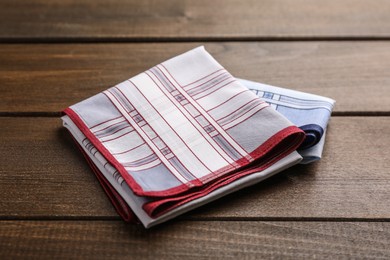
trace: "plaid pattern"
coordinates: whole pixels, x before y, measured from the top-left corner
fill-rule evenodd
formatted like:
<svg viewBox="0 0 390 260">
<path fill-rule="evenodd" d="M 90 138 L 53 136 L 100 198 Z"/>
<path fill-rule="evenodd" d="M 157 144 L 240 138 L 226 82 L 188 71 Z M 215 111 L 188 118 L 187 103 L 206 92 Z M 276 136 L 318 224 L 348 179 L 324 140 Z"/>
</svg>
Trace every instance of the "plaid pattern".
<svg viewBox="0 0 390 260">
<path fill-rule="evenodd" d="M 156 217 L 166 213 L 184 203 L 205 195 L 236 180 L 254 172 L 263 170 L 293 151 L 303 140 L 302 131 L 247 89 L 233 77 L 201 47 L 164 62 L 134 77 L 70 107 L 64 111 L 67 116 L 64 121 L 77 140 L 84 138 L 81 146 L 94 163 L 99 176 L 103 175 L 124 198 L 129 197 L 129 205 L 136 203 L 131 207 L 138 215 L 142 215 L 141 207 L 150 217 Z M 197 193 L 190 192 L 197 186 Z"/>
<path fill-rule="evenodd" d="M 306 93 L 277 87 L 246 80 L 239 79 L 240 83 L 241 83 L 263 100 L 270 104 L 273 108 L 282 114 L 292 122 L 306 132 L 306 139 L 302 144 L 299 150 L 304 159 L 301 163 L 309 163 L 320 159 L 324 145 L 325 133 L 335 102 L 333 99 Z"/>
</svg>

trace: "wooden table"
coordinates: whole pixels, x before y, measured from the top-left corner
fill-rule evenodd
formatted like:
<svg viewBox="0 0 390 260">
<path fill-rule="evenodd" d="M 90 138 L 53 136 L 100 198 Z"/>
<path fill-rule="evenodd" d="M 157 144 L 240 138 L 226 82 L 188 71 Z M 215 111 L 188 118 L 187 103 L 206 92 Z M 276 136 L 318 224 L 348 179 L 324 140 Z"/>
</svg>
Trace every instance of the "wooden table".
<svg viewBox="0 0 390 260">
<path fill-rule="evenodd" d="M 320 1 L 302 0 L 236 0 L 199 1 L 73 0 L 2 0 L 0 4 L 0 127 L 0 259 L 34 258 L 38 259 L 101 258 L 148 259 L 261 258 L 290 258 L 294 259 L 317 258 L 390 258 L 390 0 L 338 0 Z M 322 161 L 310 165 L 294 167 L 268 180 L 219 200 L 151 230 L 124 223 L 117 215 L 97 181 L 61 124 L 59 111 L 132 76 L 162 61 L 199 45 L 204 45 L 209 52 L 235 76 L 331 97 L 338 100 L 330 124 Z"/>
</svg>

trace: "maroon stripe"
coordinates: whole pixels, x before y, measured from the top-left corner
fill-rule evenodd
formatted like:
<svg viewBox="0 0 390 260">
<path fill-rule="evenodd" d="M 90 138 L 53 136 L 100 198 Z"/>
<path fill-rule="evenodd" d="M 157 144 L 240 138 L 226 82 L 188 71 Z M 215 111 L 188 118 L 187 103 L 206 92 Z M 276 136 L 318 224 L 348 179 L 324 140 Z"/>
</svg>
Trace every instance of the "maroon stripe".
<svg viewBox="0 0 390 260">
<path fill-rule="evenodd" d="M 136 164 L 138 162 L 145 160 L 146 160 L 148 164 L 149 163 L 159 159 L 154 153 L 151 154 L 144 157 L 131 162 L 123 162 L 122 165 L 126 166 L 130 166 L 130 168 L 132 164 Z M 146 158 L 151 157 L 148 159 Z"/>
<path fill-rule="evenodd" d="M 138 170 L 131 170 L 134 172 L 149 170 L 158 166 L 162 164 L 161 160 L 160 163 L 157 164 L 152 166 L 148 167 Z M 142 166 L 142 165 L 138 166 L 123 166 L 126 168 L 136 168 Z M 155 160 L 151 162 L 157 161 L 158 160 Z M 150 161 L 149 163 L 151 163 Z"/>
<path fill-rule="evenodd" d="M 122 116 L 118 116 L 118 117 L 111 119 L 105 121 L 90 127 L 90 129 L 94 128 L 102 124 L 115 120 L 121 117 Z"/>
<path fill-rule="evenodd" d="M 197 92 L 196 89 L 197 89 L 209 82 L 212 81 L 221 76 L 224 75 L 228 77 L 232 77 L 231 76 L 228 72 L 223 72 L 225 73 L 222 73 L 218 75 L 203 83 L 195 86 L 191 88 L 186 90 L 188 92 Z"/>
<path fill-rule="evenodd" d="M 140 115 L 142 117 L 138 111 L 135 107 L 136 106 L 133 106 L 131 102 L 128 100 L 130 104 L 131 105 L 135 108 L 133 109 L 136 110 L 138 115 Z M 119 103 L 122 107 L 123 107 L 123 106 L 115 96 L 114 94 L 110 92 Z M 143 127 L 140 127 L 141 131 L 147 136 L 146 132 L 141 128 Z M 152 132 L 153 130 L 158 137 L 158 135 L 157 134 L 151 126 L 149 124 L 149 126 L 152 130 Z M 172 174 L 180 183 L 181 181 L 174 175 L 176 174 Z M 143 142 L 147 143 L 145 139 L 140 135 L 140 137 L 145 141 Z M 169 169 L 165 163 L 163 162 L 162 162 L 165 166 L 168 170 Z M 148 143 L 149 148 L 153 151 L 153 150 L 149 144 Z M 132 83 L 130 79 L 129 82 L 131 83 L 135 86 L 133 82 Z M 114 103 L 113 104 L 118 110 L 120 112 L 119 110 Z M 128 98 L 125 95 L 126 99 Z M 123 94 L 122 91 L 121 93 Z M 129 123 L 131 124 L 130 121 Z M 157 146 L 156 148 L 158 149 Z M 184 176 L 183 177 L 185 180 Z"/>
<path fill-rule="evenodd" d="M 193 121 L 189 118 L 180 110 L 178 105 L 174 102 L 172 102 L 179 110 L 188 120 L 194 127 L 198 132 L 198 133 L 204 137 L 206 141 L 210 144 L 211 147 L 213 147 L 213 145 L 211 143 L 201 131 L 197 128 L 193 122 L 194 119 L 195 121 L 197 120 L 193 117 L 192 116 Z M 229 163 L 220 152 L 214 149 L 221 157 L 224 160 L 228 163 Z M 146 73 L 159 88 L 161 89 L 161 88 L 156 82 L 149 74 L 150 73 Z M 161 84 L 164 85 L 162 82 L 153 71 L 149 71 L 154 74 L 154 75 Z M 182 106 L 187 112 L 191 115 L 191 114 L 186 107 Z M 223 150 L 221 146 L 216 142 L 217 145 Z M 233 159 L 230 155 L 226 153 L 228 156 L 229 157 L 233 160 Z M 201 125 L 199 126 L 202 128 L 203 128 Z"/>
<path fill-rule="evenodd" d="M 184 88 L 195 83 L 200 81 L 220 71 L 224 70 L 224 68 L 220 68 L 222 69 L 218 69 L 218 70 L 211 73 L 193 82 L 186 85 L 182 86 Z M 159 64 L 161 65 L 165 68 L 163 64 Z"/>
<path fill-rule="evenodd" d="M 161 114 L 152 104 L 139 89 L 132 81 L 130 81 L 134 86 L 150 105 L 150 106 L 154 108 L 154 109 L 163 120 L 172 130 L 176 135 L 185 145 L 196 158 L 211 172 L 212 172 L 197 156 L 197 155 L 193 153 L 193 151 L 189 148 L 187 144 L 181 137 L 174 129 L 166 120 Z M 195 177 L 180 160 L 176 155 L 176 154 L 172 152 L 177 159 L 183 166 L 187 171 L 189 173 L 195 178 Z M 152 127 L 153 126 L 149 125 L 156 134 L 156 135 L 160 137 L 161 141 L 162 139 Z M 171 164 L 173 167 L 175 166 L 171 163 Z M 155 85 L 158 87 L 159 87 L 157 84 Z M 184 176 L 182 177 L 186 179 Z M 171 148 L 170 150 L 172 151 Z"/>
<path fill-rule="evenodd" d="M 127 120 L 123 120 L 121 121 L 116 123 L 108 126 L 104 128 L 94 132 L 92 133 L 96 134 L 101 131 L 107 130 L 106 129 L 118 124 L 119 124 L 126 121 Z"/>
<path fill-rule="evenodd" d="M 241 106 L 235 110 L 223 117 L 217 120 L 218 123 L 227 117 L 228 117 L 240 110 L 244 107 L 249 105 L 249 104 L 257 101 L 261 101 L 257 98 L 255 98 L 246 103 Z M 264 103 L 262 102 L 263 103 L 258 103 L 260 104 Z"/>
<path fill-rule="evenodd" d="M 236 126 L 246 120 L 248 119 L 246 119 L 242 121 L 237 123 L 232 126 L 229 126 L 231 127 L 225 129 L 226 131 Z M 263 107 L 254 113 L 251 117 L 255 114 L 259 112 L 265 108 L 269 107 L 267 106 L 265 106 Z M 256 108 L 258 106 L 256 106 L 252 108 L 248 111 L 247 112 L 247 113 L 252 110 Z M 227 123 L 222 126 L 225 126 L 227 124 L 229 123 Z"/>
<path fill-rule="evenodd" d="M 204 184 L 197 179 L 189 182 L 188 185 L 182 184 L 178 186 L 164 190 L 160 191 L 146 191 L 142 189 L 142 188 L 128 172 L 94 135 L 89 128 L 79 116 L 70 108 L 66 108 L 63 112 L 74 122 L 79 129 L 94 145 L 99 151 L 109 162 L 113 167 L 115 167 L 122 176 L 122 177 L 131 188 L 136 195 L 141 196 L 160 197 L 171 196 L 179 194 L 189 190 L 189 185 L 192 187 L 199 187 Z M 115 106 L 112 101 L 108 98 L 113 105 Z"/>
<path fill-rule="evenodd" d="M 180 85 L 173 76 L 167 68 L 162 64 L 161 65 L 167 72 L 169 74 L 179 87 L 181 87 Z M 236 142 L 236 143 L 242 150 L 246 152 L 246 151 L 240 144 Z M 230 138 L 234 140 L 234 138 L 227 132 L 225 132 Z M 203 107 L 197 102 L 198 101 L 194 99 L 194 101 L 198 106 Z M 166 77 L 165 73 L 158 67 L 158 68 L 163 74 Z M 213 118 L 209 113 L 205 110 L 206 114 Z M 225 141 L 230 144 L 233 149 L 235 148 L 226 140 Z M 194 107 L 194 109 L 195 109 L 201 114 L 199 110 Z M 237 151 L 235 151 L 239 154 L 242 154 Z M 219 133 L 220 133 L 217 129 L 215 130 Z M 205 119 L 210 123 L 206 118 Z M 171 82 L 168 78 L 167 79 Z M 218 124 L 217 121 L 216 124 Z M 221 135 L 222 137 L 224 136 L 222 135 Z"/>
<path fill-rule="evenodd" d="M 251 104 L 248 104 L 244 109 L 240 110 L 238 110 L 232 113 L 230 118 L 226 118 L 220 122 L 218 123 L 222 126 L 224 126 L 230 123 L 235 120 L 237 120 L 244 117 L 244 116 L 252 110 L 261 105 L 261 103 L 256 104 L 255 102 L 251 102 Z M 249 119 L 252 116 L 249 116 L 245 118 L 240 121 L 245 121 Z"/>
<path fill-rule="evenodd" d="M 209 112 L 221 106 L 234 98 L 239 95 L 246 92 L 251 91 L 248 89 L 246 90 L 244 90 L 236 94 L 225 101 L 212 108 L 206 111 Z"/>
<path fill-rule="evenodd" d="M 125 133 L 121 135 L 111 139 L 105 140 L 100 141 L 103 143 L 104 143 L 112 141 L 120 138 L 134 131 L 132 130 L 130 131 Z"/>
<path fill-rule="evenodd" d="M 128 205 L 122 197 L 111 184 L 104 176 L 103 174 L 94 163 L 92 160 L 75 140 L 78 147 L 97 178 L 106 194 L 112 203 L 114 207 L 118 213 L 126 222 L 130 222 L 137 223 L 139 222 L 136 216 Z"/>
<path fill-rule="evenodd" d="M 219 188 L 220 187 L 225 186 L 244 176 L 246 176 L 252 173 L 262 171 L 269 167 L 277 161 L 286 156 L 296 149 L 303 140 L 304 138 L 304 133 L 294 126 L 290 126 L 280 131 L 274 135 L 252 152 L 249 154 L 258 160 L 262 160 L 262 157 L 266 155 L 286 138 L 292 135 L 296 135 L 295 141 L 291 143 L 289 147 L 280 151 L 275 151 L 275 154 L 266 159 L 266 160 L 244 170 L 238 170 L 232 175 L 223 176 L 202 190 L 195 192 L 185 194 L 171 198 L 167 198 L 143 204 L 143 208 L 148 214 L 148 215 L 154 218 L 158 217 L 171 210 L 191 201 L 204 196 Z"/>
<path fill-rule="evenodd" d="M 194 99 L 194 100 L 198 100 L 210 95 L 218 90 L 219 90 L 224 87 L 234 82 L 236 82 L 236 79 L 234 79 L 232 80 L 227 83 L 223 85 L 218 87 L 210 92 L 206 93 L 202 96 L 195 98 Z M 228 79 L 230 78 L 227 78 L 225 79 L 221 82 L 215 85 L 213 86 L 215 86 L 223 82 Z M 204 92 L 206 92 L 205 90 Z"/>
<path fill-rule="evenodd" d="M 218 79 L 217 79 L 215 83 L 204 87 L 203 88 L 199 86 L 199 88 L 192 89 L 186 92 L 192 96 L 196 96 L 214 87 L 232 77 L 230 74 L 226 74 L 225 76 Z"/>
<path fill-rule="evenodd" d="M 113 155 L 118 155 L 126 153 L 138 148 L 146 143 L 141 143 L 141 144 L 137 146 L 122 152 L 117 153 L 113 153 Z"/>
<path fill-rule="evenodd" d="M 135 193 L 141 196 L 145 194 L 141 186 L 129 175 L 125 169 L 107 149 L 97 138 L 85 124 L 78 115 L 78 114 L 74 112 L 71 108 L 64 109 L 64 111 L 76 125 L 84 134 L 89 140 L 114 167 L 120 172 L 122 176 L 126 181 Z"/>
<path fill-rule="evenodd" d="M 166 67 L 162 64 L 161 65 L 167 72 L 177 84 L 181 87 L 180 85 L 172 75 Z M 242 150 L 246 152 L 246 151 L 240 144 L 236 142 L 236 143 Z M 235 139 L 227 132 L 225 132 L 227 136 L 228 135 L 233 141 Z M 197 102 L 198 101 L 194 99 L 194 102 L 198 104 L 198 106 L 203 107 Z M 212 119 L 213 117 L 208 113 L 205 109 L 206 114 L 210 116 Z M 163 74 L 165 75 L 165 73 L 160 69 Z M 239 154 L 242 154 L 237 151 L 235 151 Z M 231 143 L 227 141 L 227 143 L 228 143 L 230 144 Z M 232 146 L 231 144 L 232 148 L 235 148 Z M 216 123 L 218 124 L 217 121 Z M 201 112 L 200 114 L 202 114 Z"/>
<path fill-rule="evenodd" d="M 117 86 L 114 86 L 111 90 L 110 88 L 110 93 L 116 96 L 116 98 L 123 108 L 127 113 L 128 114 L 130 114 L 133 110 L 134 112 L 134 108 L 131 103 L 129 103 L 130 107 L 126 104 L 126 100 L 128 103 L 128 100 L 123 94 Z M 119 92 L 121 93 L 116 93 Z"/>
<path fill-rule="evenodd" d="M 118 128 L 115 132 L 111 133 L 108 133 L 105 135 L 99 137 L 99 139 L 100 139 L 113 135 L 118 132 L 124 129 L 131 127 L 130 125 L 127 125 L 123 127 L 119 129 Z M 132 131 L 134 130 L 133 128 Z"/>
<path fill-rule="evenodd" d="M 135 108 L 135 107 L 130 101 L 127 97 L 119 88 L 115 86 L 114 88 L 118 91 L 120 92 L 120 93 L 127 101 L 133 109 L 134 110 L 129 111 L 128 114 L 129 114 L 134 111 L 135 111 L 138 113 L 136 114 L 140 114 L 138 112 Z M 122 106 L 123 108 L 123 105 Z"/>
</svg>

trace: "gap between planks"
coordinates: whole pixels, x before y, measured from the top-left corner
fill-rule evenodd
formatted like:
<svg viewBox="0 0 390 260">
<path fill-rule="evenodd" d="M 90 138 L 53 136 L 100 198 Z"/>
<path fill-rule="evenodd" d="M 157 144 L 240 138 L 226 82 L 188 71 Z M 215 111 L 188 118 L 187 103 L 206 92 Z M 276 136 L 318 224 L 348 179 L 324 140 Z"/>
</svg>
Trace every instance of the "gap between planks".
<svg viewBox="0 0 390 260">
<path fill-rule="evenodd" d="M 313 258 L 326 259 L 340 258 L 353 259 L 362 259 L 375 258 L 388 259 L 390 255 L 388 245 L 390 240 L 389 231 L 389 223 L 334 223 L 320 222 L 316 223 L 284 222 L 173 222 L 146 230 L 140 226 L 128 225 L 119 222 L 97 221 L 90 222 L 82 221 L 60 221 L 56 222 L 42 221 L 0 221 L 0 240 L 5 242 L 0 244 L 0 257 L 8 259 L 18 258 L 51 259 L 55 258 L 68 259 L 133 259 L 135 255 L 137 259 L 203 259 L 235 259 L 239 256 L 246 259 L 280 258 L 299 259 Z"/>
<path fill-rule="evenodd" d="M 264 37 L 195 37 L 118 37 L 55 37 L 51 38 L 45 37 L 34 37 L 4 38 L 0 38 L 0 44 L 94 44 L 105 43 L 103 44 L 112 43 L 181 43 L 204 42 L 210 43 L 229 42 L 296 42 L 305 41 L 303 42 L 318 41 L 390 41 L 390 36 L 385 36 L 374 35 L 370 36 L 309 36 L 311 37 L 303 36 L 286 36 Z"/>
<path fill-rule="evenodd" d="M 390 116 L 390 111 L 335 111 L 337 112 L 332 112 L 332 117 L 377 117 Z M 0 117 L 46 117 L 53 118 L 60 117 L 62 116 L 62 112 L 0 112 Z"/>
<path fill-rule="evenodd" d="M 171 222 L 180 221 L 203 222 L 237 222 L 235 221 L 244 222 L 390 222 L 390 218 L 342 218 L 338 217 L 334 218 L 324 217 L 202 217 L 180 216 L 168 221 Z M 0 216 L 0 221 L 115 221 L 127 223 L 118 216 Z"/>
</svg>

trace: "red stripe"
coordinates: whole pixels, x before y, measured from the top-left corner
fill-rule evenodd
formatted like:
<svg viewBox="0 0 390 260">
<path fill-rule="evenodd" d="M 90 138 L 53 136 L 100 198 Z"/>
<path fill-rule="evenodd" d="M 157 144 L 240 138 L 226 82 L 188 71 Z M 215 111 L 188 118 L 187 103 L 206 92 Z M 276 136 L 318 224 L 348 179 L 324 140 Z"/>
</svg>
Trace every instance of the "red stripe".
<svg viewBox="0 0 390 260">
<path fill-rule="evenodd" d="M 250 91 L 249 89 L 245 90 L 244 90 L 236 94 L 225 101 L 212 108 L 206 111 L 209 112 L 217 108 L 231 100 L 237 96 L 243 93 Z"/>
<path fill-rule="evenodd" d="M 104 128 L 93 132 L 94 134 L 98 134 L 97 133 L 107 129 L 108 128 L 112 127 L 113 126 L 121 123 L 126 121 L 127 120 L 123 120 L 121 121 L 116 123 L 108 126 Z"/>
<path fill-rule="evenodd" d="M 194 98 L 194 100 L 198 100 L 208 96 L 217 91 L 228 85 L 237 81 L 236 79 L 232 79 L 234 80 L 230 81 L 227 83 L 223 85 L 218 87 L 210 92 L 206 93 L 202 96 L 200 97 Z M 224 81 L 227 79 L 228 79 L 227 77 Z"/>
<path fill-rule="evenodd" d="M 166 67 L 162 64 L 161 65 L 178 85 L 178 86 L 182 87 L 180 85 L 172 75 Z M 233 141 L 234 139 L 229 133 L 225 131 L 225 134 L 229 136 Z M 240 144 L 236 142 L 236 143 L 242 150 L 246 152 L 246 151 Z M 201 107 L 203 107 L 196 101 L 198 100 L 193 99 L 196 104 Z M 212 118 L 213 118 L 206 110 L 205 113 L 211 117 Z M 161 72 L 165 75 L 165 73 L 159 68 Z M 233 147 L 231 148 L 235 148 L 229 143 L 231 142 L 225 141 L 228 143 Z M 235 151 L 239 154 L 242 154 L 237 151 Z M 218 125 L 218 124 L 216 121 L 215 123 Z M 221 136 L 223 136 L 222 133 Z M 201 112 L 200 114 L 202 114 Z"/>
<path fill-rule="evenodd" d="M 296 149 L 304 139 L 304 133 L 298 128 L 294 126 L 290 126 L 278 132 L 250 154 L 257 160 L 251 163 L 252 166 L 243 170 L 238 169 L 235 173 L 224 176 L 208 186 L 204 189 L 193 192 L 189 192 L 178 197 L 163 199 L 144 204 L 143 208 L 148 214 L 150 216 L 154 218 L 160 216 L 169 211 L 191 201 L 204 196 L 221 187 L 231 183 L 236 180 L 255 172 L 263 171 L 277 161 L 286 156 Z M 282 149 L 285 148 L 283 140 L 290 141 L 288 137 L 293 138 L 294 140 L 287 149 Z M 259 163 L 267 154 L 271 156 L 264 161 Z M 273 149 L 277 149 L 274 153 L 268 154 Z"/>
<path fill-rule="evenodd" d="M 218 69 L 217 71 L 212 72 L 212 73 L 205 76 L 193 82 L 186 85 L 182 86 L 183 88 L 193 84 L 202 80 L 220 71 L 224 70 L 224 68 L 220 68 L 222 69 Z M 161 65 L 165 68 L 163 64 L 159 64 Z"/>
<path fill-rule="evenodd" d="M 124 167 L 133 167 L 132 164 L 139 163 L 139 162 L 144 160 L 149 157 L 152 157 L 153 154 L 155 156 L 154 160 L 153 158 L 151 159 L 149 158 L 147 162 L 148 163 L 154 162 L 155 161 L 160 159 L 153 153 L 150 154 L 142 158 L 138 159 L 134 161 L 123 162 Z M 143 165 L 145 164 L 140 164 Z M 136 165 L 135 167 L 137 167 Z"/>
<path fill-rule="evenodd" d="M 193 92 L 198 92 L 200 91 L 195 89 L 197 89 L 209 82 L 212 81 L 221 76 L 223 75 L 226 77 L 221 77 L 223 78 L 218 80 L 220 81 L 220 82 L 217 83 L 213 85 L 213 86 L 220 83 L 221 82 L 222 79 L 225 80 L 227 78 L 231 77 L 231 75 L 229 73 L 225 72 L 223 73 L 222 73 L 201 84 L 198 85 L 186 90 L 188 93 Z M 210 87 L 211 86 L 207 87 L 210 88 Z"/>
<path fill-rule="evenodd" d="M 84 150 L 71 134 L 72 138 L 81 152 L 94 173 L 101 185 L 106 194 L 112 203 L 118 214 L 127 222 L 139 223 L 138 219 L 131 209 L 119 193 L 115 189 L 111 184 L 104 176 L 103 174 Z M 105 168 L 105 165 L 109 162 L 106 162 L 103 167 Z"/>
<path fill-rule="evenodd" d="M 134 131 L 132 130 L 130 131 L 125 133 L 119 136 L 115 137 L 111 139 L 106 140 L 102 140 L 102 143 L 110 142 L 111 141 L 116 140 Z"/>
<path fill-rule="evenodd" d="M 99 136 L 99 140 L 100 139 L 111 136 L 112 135 L 113 135 L 118 132 L 122 130 L 130 127 L 131 128 L 133 129 L 131 131 L 135 130 L 129 125 L 126 125 L 126 126 L 119 129 L 118 129 L 112 133 L 108 133 L 102 136 Z"/>
<path fill-rule="evenodd" d="M 183 143 L 189 150 L 199 161 L 206 168 L 211 172 L 212 172 L 198 157 L 189 147 L 185 141 L 182 138 L 174 129 L 166 120 L 161 114 L 152 104 L 139 89 L 131 80 L 129 80 L 138 91 L 145 99 L 150 105 L 150 106 L 154 108 L 154 109 L 163 120 L 172 130 L 176 135 Z M 196 178 L 181 161 L 176 155 L 176 154 L 172 152 L 172 155 L 173 153 L 175 157 L 182 165 L 192 177 Z M 156 134 L 162 141 L 162 139 L 154 129 L 149 125 Z M 187 179 L 185 178 L 187 177 L 183 176 L 184 179 Z M 175 166 L 171 163 L 171 164 L 173 167 Z M 158 87 L 159 87 L 157 84 L 155 85 Z"/>
<path fill-rule="evenodd" d="M 132 190 L 136 195 L 140 196 L 161 197 L 174 195 L 179 194 L 188 190 L 189 188 L 187 185 L 183 184 L 179 186 L 162 191 L 144 191 L 141 186 L 137 183 L 127 171 L 116 159 L 104 146 L 93 134 L 90 130 L 77 114 L 70 108 L 66 108 L 63 112 L 74 122 L 79 129 L 99 151 L 113 167 L 115 167 Z M 188 185 L 195 187 L 203 186 L 203 183 L 198 180 L 194 180 L 189 182 L 188 181 Z"/>
<path fill-rule="evenodd" d="M 214 147 L 211 143 L 201 131 L 199 130 L 198 129 L 190 118 L 185 115 L 179 108 L 179 107 L 176 103 L 176 102 L 171 101 L 188 120 L 194 127 L 198 132 L 198 133 L 204 137 L 206 141 L 210 144 L 210 146 Z M 165 86 L 164 85 L 158 77 L 153 71 L 150 71 L 163 86 Z M 161 89 L 161 88 L 151 76 L 146 71 L 146 73 L 159 88 Z M 221 157 L 224 160 L 228 163 L 229 163 L 220 152 L 214 149 Z M 192 118 L 196 120 L 191 114 L 191 112 L 184 106 L 182 106 L 189 114 Z M 233 158 L 227 153 L 225 154 L 233 160 Z M 216 142 L 216 143 L 223 151 L 223 148 Z M 203 129 L 202 125 L 199 125 L 201 129 L 202 127 Z M 193 107 L 193 106 L 191 103 L 190 105 Z M 197 111 L 195 107 L 193 108 Z M 174 87 L 173 83 L 172 86 Z M 169 80 L 168 77 L 167 79 Z M 199 111 L 198 112 L 199 114 Z"/>
<path fill-rule="evenodd" d="M 126 153 L 131 151 L 135 149 L 140 147 L 141 146 L 145 144 L 146 143 L 141 143 L 141 144 L 137 146 L 122 152 L 114 153 L 112 154 L 114 155 L 118 155 Z"/>
<path fill-rule="evenodd" d="M 227 128 L 223 128 L 226 130 L 224 131 L 227 131 L 232 128 L 236 126 L 244 121 L 248 120 L 246 119 L 243 120 Z M 255 115 L 257 113 L 263 110 L 264 109 L 269 107 L 270 106 L 265 106 L 261 108 L 260 109 L 250 116 L 251 117 Z M 258 107 L 256 106 L 254 107 L 248 111 L 246 112 L 248 112 Z M 224 126 L 228 124 L 227 122 L 226 124 L 222 125 Z M 233 120 L 229 122 L 229 123 L 233 121 Z"/>
<path fill-rule="evenodd" d="M 90 130 L 76 113 L 69 108 L 64 111 L 75 123 L 78 127 L 110 163 L 115 167 L 132 189 L 134 193 L 140 196 L 158 196 L 156 197 L 164 196 L 177 195 L 184 192 L 190 190 L 186 185 L 182 185 L 169 189 L 162 191 L 144 191 L 127 172 L 124 168 L 108 151 L 104 146 L 93 134 Z M 194 180 L 189 183 L 195 187 L 200 187 L 205 185 L 198 180 Z M 246 165 L 248 161 L 244 158 L 241 159 L 236 162 L 241 165 Z M 172 79 L 178 84 L 176 80 L 171 75 Z M 254 154 L 251 153 L 249 154 L 256 157 L 256 153 Z M 162 65 L 169 74 L 171 73 Z M 203 178 L 207 179 L 208 175 Z M 121 106 L 123 105 L 118 101 Z M 165 73 L 162 71 L 163 75 Z"/>
<path fill-rule="evenodd" d="M 136 182 L 127 172 L 124 168 L 114 157 L 97 138 L 85 124 L 77 114 L 70 108 L 64 109 L 64 111 L 76 125 L 80 130 L 88 139 L 99 151 L 121 174 L 122 176 L 131 187 L 136 194 L 143 194 L 142 188 Z"/>
<path fill-rule="evenodd" d="M 142 116 L 136 108 L 132 104 L 123 93 L 123 92 L 118 89 L 123 96 L 127 99 L 129 103 L 134 109 L 141 118 L 146 122 Z M 110 92 L 122 107 L 124 108 L 122 103 L 120 102 L 119 101 L 114 94 Z M 128 81 L 142 94 L 131 80 L 129 79 Z M 148 123 L 148 125 L 153 132 L 154 132 L 157 137 L 158 135 Z M 140 130 L 147 136 L 146 132 L 144 131 L 142 127 L 140 127 Z M 190 180 L 186 180 L 188 184 L 182 184 L 187 187 L 190 182 Z M 158 150 L 159 150 L 157 146 L 156 146 L 153 142 L 149 137 L 149 139 L 154 145 Z M 162 162 L 168 170 L 169 169 L 166 164 L 162 161 Z M 172 175 L 180 182 L 181 182 L 173 173 Z M 145 139 L 140 135 L 140 137 L 145 141 L 143 142 L 147 143 Z M 149 144 L 148 143 L 149 148 L 153 151 L 153 150 Z M 116 105 L 113 102 L 112 104 L 118 109 Z M 186 179 L 183 175 L 182 177 L 185 179 Z M 173 166 L 169 161 L 168 162 Z M 129 122 L 130 124 L 132 123 L 130 122 Z M 161 137 L 160 139 L 162 140 Z"/>
<path fill-rule="evenodd" d="M 241 112 L 241 108 L 242 109 L 247 106 L 252 105 L 251 103 L 260 102 L 257 105 L 260 105 L 264 103 L 264 102 L 261 101 L 257 98 L 255 98 L 246 103 L 241 106 L 235 110 L 223 117 L 218 119 L 217 122 L 220 123 L 218 122 L 222 121 L 228 117 L 234 114 L 234 113 Z M 256 107 L 256 103 L 255 105 Z"/>
<path fill-rule="evenodd" d="M 105 121 L 90 127 L 90 129 L 94 128 L 102 124 L 115 120 L 121 117 L 122 116 L 118 116 L 118 117 L 111 119 Z"/>
<path fill-rule="evenodd" d="M 162 164 L 162 162 L 161 162 L 157 164 L 149 167 L 143 168 L 140 170 L 132 170 L 136 172 L 138 171 L 142 171 L 151 169 L 156 167 Z M 141 166 L 124 166 L 127 168 L 136 168 Z M 154 162 L 153 160 L 152 162 Z"/>
<path fill-rule="evenodd" d="M 169 74 L 179 87 L 181 87 L 180 85 L 167 69 L 165 67 L 162 63 L 161 65 L 167 72 Z M 208 123 L 211 124 L 209 120 L 205 118 L 201 112 L 191 103 L 190 104 L 199 114 L 203 116 Z M 216 130 L 226 141 L 236 152 L 238 154 L 240 154 L 223 136 L 217 129 Z M 169 81 L 174 87 L 174 85 L 173 84 L 161 68 L 157 67 L 161 72 Z M 193 100 L 198 106 L 202 107 L 194 98 Z M 237 144 L 242 150 L 246 151 L 241 145 L 237 143 Z M 213 119 L 213 118 L 205 109 L 205 113 L 208 115 Z M 230 133 L 225 132 L 226 134 L 227 135 L 234 140 L 229 134 Z M 231 159 L 233 159 L 228 153 L 227 154 Z M 217 141 L 217 144 L 222 148 L 220 149 L 224 150 L 218 143 Z M 216 121 L 215 123 L 218 125 L 218 124 Z M 190 111 L 189 113 L 191 114 Z"/>
</svg>

